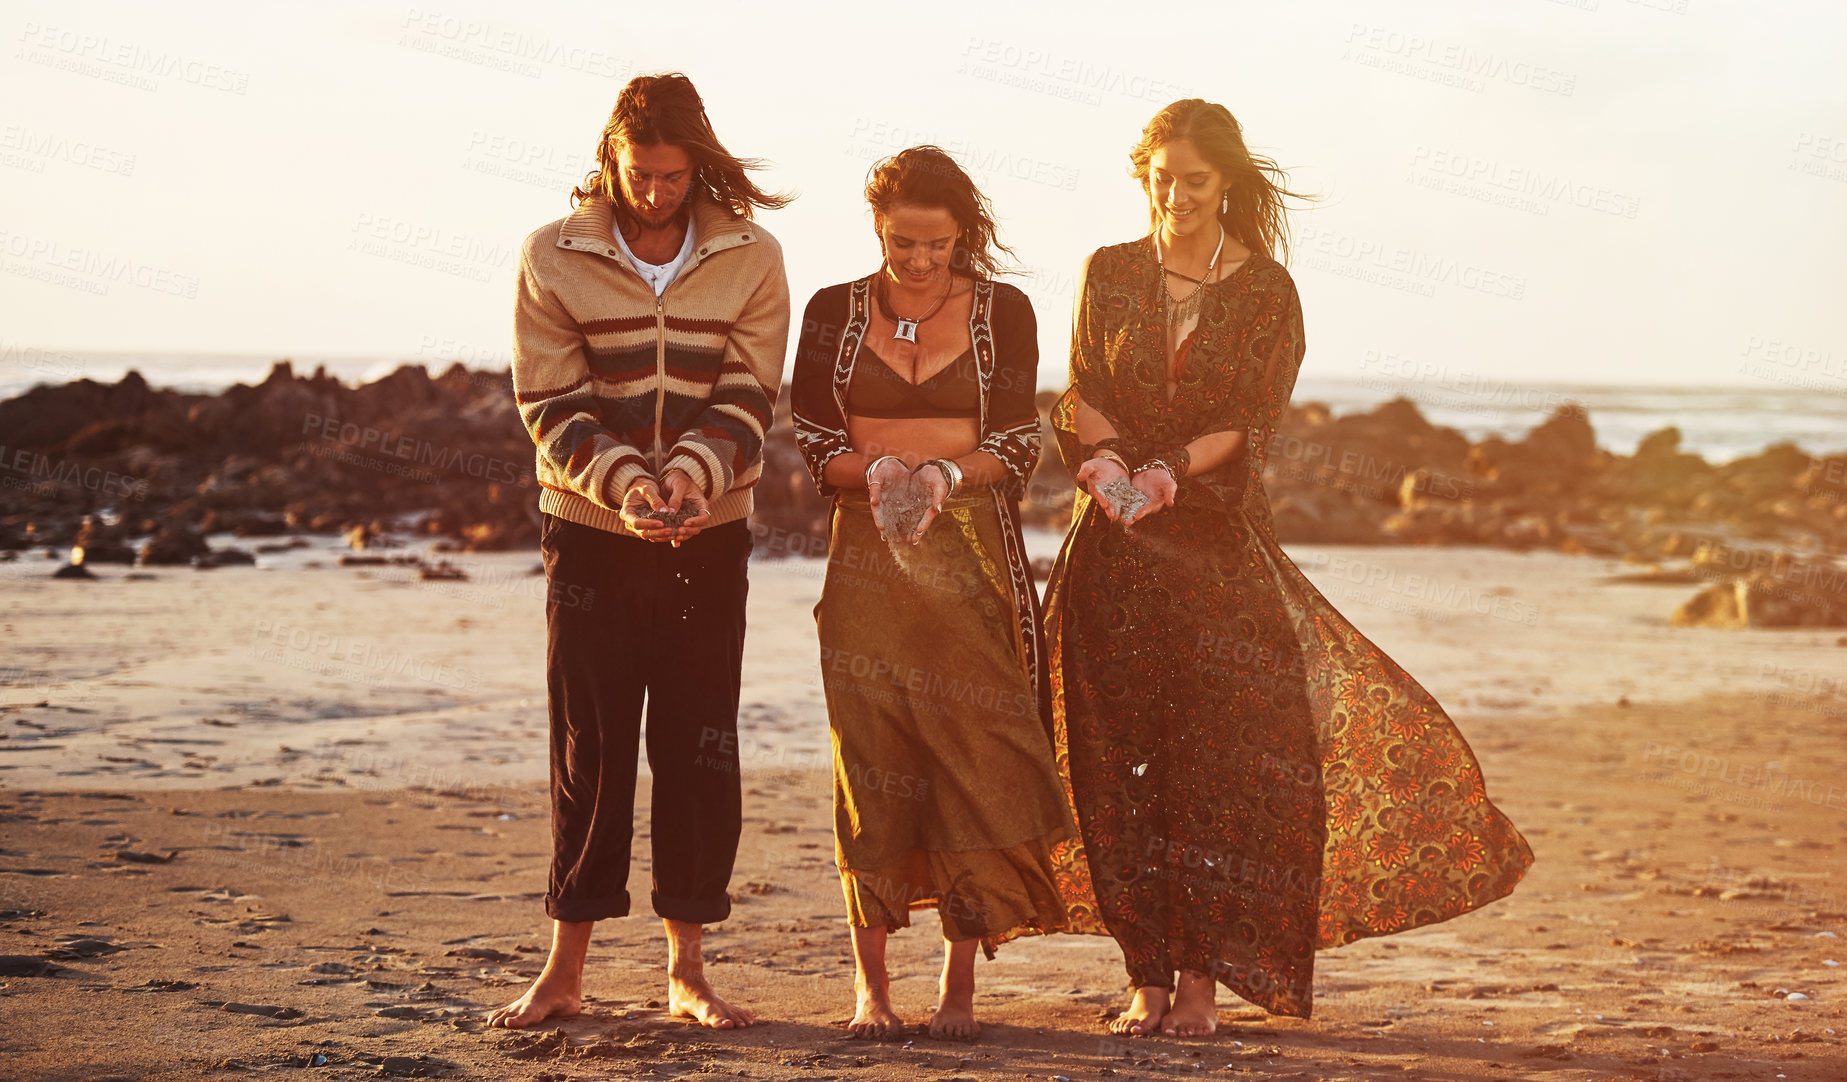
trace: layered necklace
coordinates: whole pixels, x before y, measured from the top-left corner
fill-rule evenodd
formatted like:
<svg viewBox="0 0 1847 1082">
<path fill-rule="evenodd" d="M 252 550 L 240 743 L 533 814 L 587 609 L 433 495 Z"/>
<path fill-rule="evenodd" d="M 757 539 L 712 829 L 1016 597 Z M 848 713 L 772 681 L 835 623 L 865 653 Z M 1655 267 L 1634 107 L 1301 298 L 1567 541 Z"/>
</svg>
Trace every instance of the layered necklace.
<svg viewBox="0 0 1847 1082">
<path fill-rule="evenodd" d="M 1158 229 L 1151 237 L 1157 264 L 1165 274 L 1171 274 L 1196 283 L 1191 293 L 1177 301 L 1172 299 L 1166 287 L 1164 277 L 1160 287 L 1166 313 L 1166 321 L 1169 331 L 1197 315 L 1199 311 L 1204 285 L 1213 278 L 1222 249 L 1226 231 L 1221 227 L 1219 240 L 1203 277 L 1198 279 L 1165 268 L 1161 248 Z"/>
<path fill-rule="evenodd" d="M 895 324 L 891 340 L 915 343 L 918 326 L 936 314 L 946 302 L 955 285 L 953 276 L 949 276 L 944 294 L 922 316 L 912 319 L 899 316 L 891 308 L 888 300 L 889 280 L 882 272 L 878 277 L 878 288 L 875 293 L 882 314 Z"/>
</svg>

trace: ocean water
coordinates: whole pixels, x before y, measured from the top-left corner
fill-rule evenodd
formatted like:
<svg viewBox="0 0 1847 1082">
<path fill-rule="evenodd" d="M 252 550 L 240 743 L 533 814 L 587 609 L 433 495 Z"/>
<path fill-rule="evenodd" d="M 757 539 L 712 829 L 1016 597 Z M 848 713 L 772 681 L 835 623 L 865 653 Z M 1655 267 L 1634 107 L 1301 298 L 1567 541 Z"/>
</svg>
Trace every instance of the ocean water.
<svg viewBox="0 0 1847 1082">
<path fill-rule="evenodd" d="M 1296 385 L 1295 402 L 1324 402 L 1336 415 L 1368 411 L 1393 398 L 1408 398 L 1435 424 L 1456 428 L 1473 441 L 1491 435 L 1517 439 L 1564 404 L 1586 409 L 1601 446 L 1618 453 L 1631 453 L 1643 437 L 1670 424 L 1681 429 L 1683 449 L 1718 463 L 1753 454 L 1774 443 L 1789 442 L 1814 455 L 1847 452 L 1847 378 L 1771 369 L 1732 386 L 1672 386 L 1502 381 L 1481 377 L 1424 379 L 1387 375 L 1338 380 L 1305 374 Z M 154 385 L 196 392 L 216 392 L 237 382 L 259 382 L 277 358 L 257 355 L 149 354 L 58 352 L 0 345 L 0 398 L 11 397 L 36 384 L 87 378 L 112 383 L 133 367 Z M 377 379 L 402 364 L 423 364 L 435 375 L 458 358 L 431 356 L 290 358 L 295 371 L 305 376 L 319 366 L 349 383 Z M 505 369 L 506 356 L 461 359 L 472 367 Z"/>
<path fill-rule="evenodd" d="M 1359 380 L 1318 380 L 1305 376 L 1297 383 L 1294 402 L 1323 401 L 1337 415 L 1368 410 L 1394 397 L 1408 398 L 1434 424 L 1455 428 L 1473 441 L 1489 435 L 1516 436 L 1529 431 L 1565 404 L 1585 408 L 1601 447 L 1622 454 L 1632 453 L 1644 437 L 1669 425 L 1681 431 L 1681 449 L 1716 463 L 1754 454 L 1774 443 L 1789 442 L 1814 455 L 1847 452 L 1847 379 L 1832 379 L 1833 386 L 1789 385 L 1770 381 L 1734 386 L 1685 386 L 1506 383 L 1451 385 L 1376 377 Z"/>
</svg>

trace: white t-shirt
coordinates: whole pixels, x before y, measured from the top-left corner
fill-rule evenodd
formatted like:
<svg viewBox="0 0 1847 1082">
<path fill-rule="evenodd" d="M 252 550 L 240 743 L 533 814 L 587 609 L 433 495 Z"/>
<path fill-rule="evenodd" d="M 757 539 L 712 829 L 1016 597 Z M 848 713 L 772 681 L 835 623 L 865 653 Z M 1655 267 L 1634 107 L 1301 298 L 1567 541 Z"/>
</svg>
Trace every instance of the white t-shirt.
<svg viewBox="0 0 1847 1082">
<path fill-rule="evenodd" d="M 663 265 L 652 264 L 638 259 L 629 248 L 621 233 L 619 225 L 612 229 L 614 238 L 624 254 L 635 268 L 650 284 L 658 297 L 677 276 L 687 260 L 693 248 L 695 237 L 694 223 L 689 215 L 682 245 L 673 260 Z"/>
</svg>

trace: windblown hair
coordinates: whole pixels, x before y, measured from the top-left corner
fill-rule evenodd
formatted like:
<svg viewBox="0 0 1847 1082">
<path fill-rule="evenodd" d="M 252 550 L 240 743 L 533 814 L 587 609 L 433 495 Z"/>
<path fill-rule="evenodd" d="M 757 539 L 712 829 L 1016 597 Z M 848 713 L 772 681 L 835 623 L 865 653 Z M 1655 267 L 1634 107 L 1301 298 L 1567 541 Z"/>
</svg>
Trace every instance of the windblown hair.
<svg viewBox="0 0 1847 1082">
<path fill-rule="evenodd" d="M 873 165 L 865 189 L 865 198 L 880 218 L 899 205 L 946 209 L 960 229 L 950 263 L 951 272 L 970 277 L 991 278 L 1010 271 L 996 256 L 997 251 L 1013 258 L 1016 254 L 997 239 L 997 230 L 989 201 L 948 153 L 935 145 L 919 145 L 904 150 Z"/>
<path fill-rule="evenodd" d="M 694 174 L 687 193 L 688 201 L 702 195 L 730 209 L 738 218 L 752 218 L 754 208 L 777 209 L 792 201 L 792 195 L 766 193 L 749 178 L 746 171 L 764 168 L 762 159 L 742 159 L 731 154 L 718 139 L 705 112 L 702 99 L 689 78 L 678 72 L 635 77 L 622 89 L 599 142 L 596 156 L 598 165 L 571 194 L 572 205 L 594 196 L 610 199 L 619 210 L 627 208 L 620 184 L 618 158 L 623 146 L 673 145 L 685 151 L 692 161 Z"/>
<path fill-rule="evenodd" d="M 1273 160 L 1253 154 L 1245 144 L 1241 127 L 1226 107 L 1199 99 L 1184 99 L 1170 104 L 1155 115 L 1143 130 L 1141 140 L 1130 150 L 1131 174 L 1149 190 L 1150 158 L 1156 149 L 1178 140 L 1188 140 L 1226 181 L 1228 209 L 1217 215 L 1227 234 L 1249 247 L 1286 262 L 1290 242 L 1284 198 L 1313 198 L 1286 189 L 1287 175 Z M 1156 220 L 1155 210 L 1150 206 L 1151 229 Z"/>
</svg>

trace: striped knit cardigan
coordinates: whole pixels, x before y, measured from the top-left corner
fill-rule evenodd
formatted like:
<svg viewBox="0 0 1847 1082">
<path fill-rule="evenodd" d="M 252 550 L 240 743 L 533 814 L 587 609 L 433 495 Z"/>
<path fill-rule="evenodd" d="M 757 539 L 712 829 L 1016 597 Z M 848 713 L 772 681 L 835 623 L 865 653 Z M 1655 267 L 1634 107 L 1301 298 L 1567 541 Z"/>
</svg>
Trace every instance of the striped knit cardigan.
<svg viewBox="0 0 1847 1082">
<path fill-rule="evenodd" d="M 618 511 L 632 481 L 684 469 L 708 498 L 714 525 L 747 517 L 753 509 L 752 490 L 761 475 L 763 446 L 780 382 L 789 329 L 789 295 L 780 245 L 764 228 L 703 197 L 691 205 L 695 247 L 678 275 L 659 298 L 613 241 L 613 205 L 598 197 L 583 201 L 571 215 L 532 232 L 523 245 L 514 318 L 513 383 L 520 414 L 535 443 L 541 510 L 574 522 L 628 535 Z"/>
</svg>

